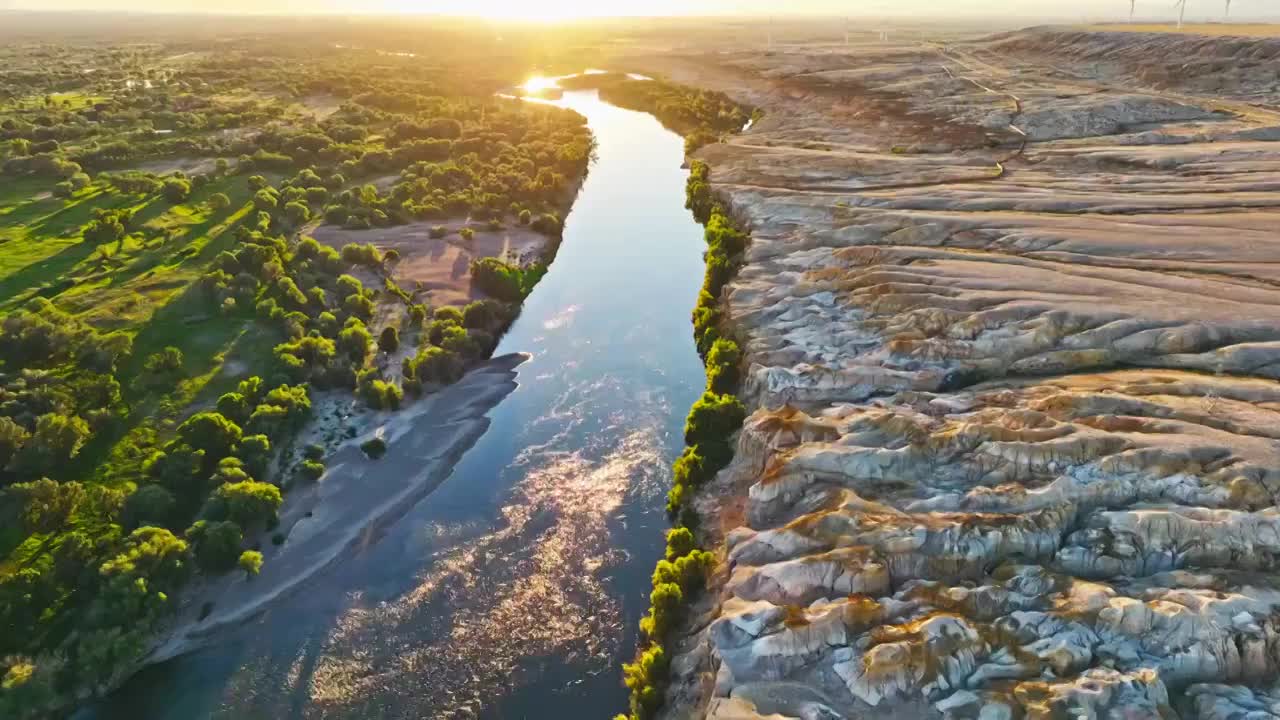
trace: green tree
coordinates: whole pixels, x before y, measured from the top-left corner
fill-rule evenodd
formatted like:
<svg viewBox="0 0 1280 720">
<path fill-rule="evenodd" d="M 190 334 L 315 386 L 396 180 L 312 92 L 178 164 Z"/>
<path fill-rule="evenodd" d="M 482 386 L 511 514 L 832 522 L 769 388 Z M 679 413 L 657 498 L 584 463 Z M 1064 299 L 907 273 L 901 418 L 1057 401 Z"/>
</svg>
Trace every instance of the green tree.
<svg viewBox="0 0 1280 720">
<path fill-rule="evenodd" d="M 217 489 L 211 498 L 205 514 L 210 519 L 230 519 L 244 528 L 250 528 L 260 523 L 269 525 L 275 521 L 277 512 L 282 502 L 282 498 L 279 489 L 274 485 L 253 481 L 247 481 L 236 483 L 224 484 Z"/>
<path fill-rule="evenodd" d="M 75 457 L 91 434 L 90 428 L 81 417 L 49 413 L 37 418 L 35 429 L 15 459 L 15 469 L 26 476 L 46 474 Z"/>
<path fill-rule="evenodd" d="M 226 209 L 230 206 L 231 202 L 230 198 L 224 193 L 219 192 L 211 195 L 207 201 L 210 209 L 216 212 L 220 212 Z"/>
<path fill-rule="evenodd" d="M 137 527 L 148 524 L 161 526 L 166 525 L 171 521 L 176 505 L 176 500 L 173 494 L 163 486 L 155 484 L 141 486 L 127 498 L 124 509 L 124 524 L 129 527 Z"/>
<path fill-rule="evenodd" d="M 60 531 L 67 526 L 72 516 L 85 498 L 85 489 L 79 482 L 58 483 L 45 478 L 34 481 L 12 485 L 9 490 L 22 502 L 21 516 L 24 528 L 29 533 L 52 533 Z"/>
<path fill-rule="evenodd" d="M 305 203 L 295 201 L 287 203 L 284 207 L 284 212 L 285 216 L 291 225 L 296 228 L 307 222 L 311 219 L 311 213 L 309 208 Z"/>
<path fill-rule="evenodd" d="M 164 450 L 154 453 L 143 465 L 144 472 L 169 489 L 182 501 L 188 501 L 194 498 L 202 499 L 205 491 L 205 475 L 201 471 L 205 461 L 205 452 L 191 447 L 183 443 L 173 443 Z"/>
<path fill-rule="evenodd" d="M 191 554 L 187 543 L 165 529 L 147 526 L 134 530 L 125 541 L 123 551 L 102 565 L 101 574 L 105 579 L 122 578 L 132 585 L 137 578 L 146 581 L 147 592 L 172 592 L 185 582 L 191 573 Z"/>
<path fill-rule="evenodd" d="M 243 433 L 240 427 L 218 412 L 203 412 L 192 416 L 177 429 L 178 435 L 187 445 L 198 450 L 203 450 L 210 458 L 221 458 L 231 454 L 232 449 L 241 439 Z"/>
<path fill-rule="evenodd" d="M 61 534 L 53 552 L 54 576 L 61 585 L 74 586 L 88 583 L 96 573 L 98 565 L 98 550 L 94 539 L 84 532 L 72 531 Z M 105 543 L 113 539 L 111 534 L 105 534 L 99 538 Z"/>
<path fill-rule="evenodd" d="M 146 374 L 153 377 L 153 381 L 164 382 L 163 378 L 154 378 L 154 376 L 168 376 L 183 370 L 184 356 L 180 349 L 169 345 L 161 351 L 148 356 L 144 363 L 144 370 Z"/>
<path fill-rule="evenodd" d="M 462 324 L 467 328 L 472 329 L 492 330 L 498 325 L 506 320 L 508 313 L 506 306 L 499 302 L 492 300 L 487 299 L 472 302 L 464 308 Z"/>
<path fill-rule="evenodd" d="M 216 404 L 216 410 L 226 418 L 238 424 L 242 424 L 247 421 L 251 410 L 250 404 L 243 394 L 236 392 L 228 392 L 219 397 Z"/>
<path fill-rule="evenodd" d="M 279 199 L 277 194 L 269 188 L 256 191 L 253 200 L 256 209 L 269 212 L 277 208 Z"/>
<path fill-rule="evenodd" d="M 460 358 L 455 354 L 439 347 L 431 346 L 422 349 L 414 359 L 413 367 L 415 378 L 423 382 L 430 382 L 445 385 L 453 383 L 461 377 L 463 370 L 463 365 Z"/>
<path fill-rule="evenodd" d="M 363 323 L 353 317 L 341 332 L 338 339 L 338 346 L 351 361 L 358 364 L 362 364 L 367 356 L 374 339 Z"/>
<path fill-rule="evenodd" d="M 268 436 L 261 434 L 244 436 L 236 450 L 237 457 L 242 460 L 247 471 L 254 476 L 262 477 L 266 475 L 271 456 L 271 446 Z"/>
<path fill-rule="evenodd" d="M 239 525 L 231 521 L 215 521 L 197 520 L 184 534 L 191 545 L 198 565 L 206 572 L 219 573 L 228 571 L 234 567 L 240 554 L 243 540 L 243 533 Z"/>
<path fill-rule="evenodd" d="M 30 433 L 22 426 L 6 416 L 0 416 L 0 471 L 3 471 L 22 448 L 30 437 Z"/>
</svg>

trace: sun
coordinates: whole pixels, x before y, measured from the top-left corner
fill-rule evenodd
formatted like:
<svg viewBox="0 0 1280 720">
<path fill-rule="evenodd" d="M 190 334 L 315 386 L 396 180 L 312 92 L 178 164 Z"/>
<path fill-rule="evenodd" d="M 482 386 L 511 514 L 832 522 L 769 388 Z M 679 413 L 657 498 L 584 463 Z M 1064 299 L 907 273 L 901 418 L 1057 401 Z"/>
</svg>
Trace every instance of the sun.
<svg viewBox="0 0 1280 720">
<path fill-rule="evenodd" d="M 521 86 L 525 91 L 531 94 L 535 94 L 558 87 L 558 83 L 556 78 L 543 76 L 532 76 Z"/>
</svg>

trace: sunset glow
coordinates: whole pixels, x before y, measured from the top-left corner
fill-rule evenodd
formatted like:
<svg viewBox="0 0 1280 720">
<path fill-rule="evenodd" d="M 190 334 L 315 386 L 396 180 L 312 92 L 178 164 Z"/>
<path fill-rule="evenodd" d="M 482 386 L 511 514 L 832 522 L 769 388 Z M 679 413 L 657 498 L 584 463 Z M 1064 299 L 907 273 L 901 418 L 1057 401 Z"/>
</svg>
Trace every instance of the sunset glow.
<svg viewBox="0 0 1280 720">
<path fill-rule="evenodd" d="M 635 14 L 666 14 L 677 10 L 671 3 L 663 0 L 642 6 L 633 6 L 585 2 L 581 0 L 546 0 L 536 3 L 531 3 L 520 0 L 441 0 L 430 2 L 419 0 L 386 0 L 385 5 L 388 11 L 399 13 L 465 15 L 501 20 L 514 20 L 552 22 L 573 19 Z"/>
<path fill-rule="evenodd" d="M 537 93 L 557 87 L 557 79 L 552 77 L 540 76 L 532 76 L 521 86 L 525 91 L 531 93 Z"/>
</svg>

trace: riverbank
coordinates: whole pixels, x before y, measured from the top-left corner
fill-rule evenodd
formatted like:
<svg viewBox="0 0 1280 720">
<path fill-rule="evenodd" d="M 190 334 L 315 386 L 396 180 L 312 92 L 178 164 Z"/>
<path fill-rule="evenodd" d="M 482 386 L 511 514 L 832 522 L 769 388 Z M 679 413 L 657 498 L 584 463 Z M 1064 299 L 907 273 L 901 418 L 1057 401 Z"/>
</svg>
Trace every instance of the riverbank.
<svg viewBox="0 0 1280 720">
<path fill-rule="evenodd" d="M 408 506 L 424 496 L 449 475 L 457 461 L 489 427 L 485 416 L 516 388 L 516 369 L 529 358 L 519 354 L 497 358 L 469 372 L 464 378 L 398 412 L 370 414 L 352 436 L 327 456 L 327 469 L 318 480 L 289 492 L 281 509 L 279 526 L 256 540 L 266 560 L 258 576 L 249 578 L 230 573 L 188 591 L 167 638 L 144 659 L 143 665 L 164 661 L 214 640 L 219 631 L 244 621 L 321 571 L 351 545 L 391 521 Z M 387 444 L 386 454 L 377 460 L 367 457 L 359 446 L 372 438 L 380 438 Z"/>
</svg>

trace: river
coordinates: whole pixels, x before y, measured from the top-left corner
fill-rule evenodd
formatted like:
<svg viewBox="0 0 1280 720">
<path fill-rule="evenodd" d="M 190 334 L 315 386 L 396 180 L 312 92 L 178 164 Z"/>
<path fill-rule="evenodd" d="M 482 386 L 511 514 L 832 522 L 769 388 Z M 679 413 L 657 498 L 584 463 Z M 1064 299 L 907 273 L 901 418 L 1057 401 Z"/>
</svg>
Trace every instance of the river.
<svg viewBox="0 0 1280 720">
<path fill-rule="evenodd" d="M 689 319 L 702 278 L 702 231 L 684 206 L 683 140 L 648 115 L 602 103 L 595 91 L 572 91 L 554 103 L 585 115 L 598 141 L 597 158 L 565 223 L 564 241 L 548 274 L 535 289 L 496 354 L 523 352 L 533 357 L 518 368 L 518 388 L 489 413 L 490 426 L 446 480 L 392 523 L 371 533 L 334 564 L 254 619 L 202 650 L 147 669 L 87 714 L 99 720 L 350 718 L 605 718 L 626 708 L 620 665 L 635 649 L 637 621 L 647 608 L 650 572 L 662 551 L 669 466 L 681 449 L 683 418 L 705 382 Z"/>
</svg>

